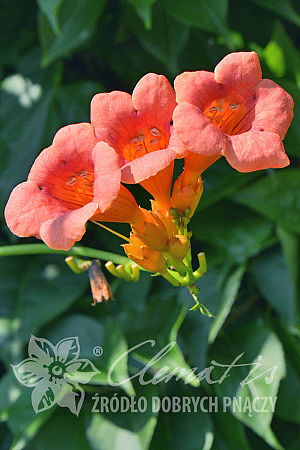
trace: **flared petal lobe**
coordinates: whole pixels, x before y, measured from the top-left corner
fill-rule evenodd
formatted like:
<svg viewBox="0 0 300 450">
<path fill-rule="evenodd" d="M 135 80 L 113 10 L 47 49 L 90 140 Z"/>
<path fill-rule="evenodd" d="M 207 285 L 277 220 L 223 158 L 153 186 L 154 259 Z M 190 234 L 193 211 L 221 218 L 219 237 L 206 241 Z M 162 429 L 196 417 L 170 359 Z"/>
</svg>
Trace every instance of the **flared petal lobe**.
<svg viewBox="0 0 300 450">
<path fill-rule="evenodd" d="M 180 74 L 175 81 L 176 98 L 179 103 L 174 112 L 174 129 L 189 151 L 205 156 L 222 155 L 226 157 L 232 166 L 241 171 L 248 171 L 282 167 L 288 164 L 288 158 L 284 153 L 284 147 L 280 141 L 284 138 L 293 116 L 293 101 L 290 95 L 274 82 L 270 80 L 261 80 L 261 70 L 258 55 L 254 52 L 241 52 L 227 55 L 215 68 L 214 74 L 202 71 Z"/>
<path fill-rule="evenodd" d="M 175 91 L 176 93 L 176 99 L 178 103 L 186 102 L 197 106 L 200 110 L 204 110 L 206 104 L 210 104 L 213 99 L 221 96 L 221 87 L 215 82 L 214 73 L 205 71 L 196 71 L 194 72 L 185 72 L 177 76 L 174 82 Z"/>
<path fill-rule="evenodd" d="M 130 94 L 119 91 L 112 91 L 114 92 L 96 94 L 91 101 L 91 123 L 95 130 L 95 134 L 98 140 L 105 142 L 112 147 L 122 156 L 121 150 L 132 138 L 132 131 L 138 126 L 137 113 L 134 108 Z"/>
<path fill-rule="evenodd" d="M 170 141 L 172 127 L 171 122 L 174 109 L 176 105 L 175 92 L 169 82 L 164 76 L 151 73 L 144 76 L 137 84 L 132 95 L 117 91 L 106 94 L 97 94 L 93 99 L 91 105 L 91 121 L 95 129 L 97 140 L 105 142 L 113 148 L 119 157 L 119 166 L 121 170 L 121 181 L 127 183 L 139 183 L 157 176 L 158 185 L 162 185 L 160 177 L 170 176 L 170 180 L 163 186 L 171 185 L 172 177 L 168 172 L 163 172 L 177 156 L 174 145 L 179 153 L 185 145 L 179 140 L 174 144 L 174 139 Z M 156 178 L 144 186 L 156 199 L 158 190 L 155 186 Z M 164 202 L 168 194 L 166 190 L 160 197 L 164 197 Z"/>
<path fill-rule="evenodd" d="M 5 216 L 7 224 L 12 232 L 20 237 L 25 237 L 34 236 L 43 240 L 50 247 L 55 249 L 68 250 L 73 246 L 76 241 L 80 240 L 85 232 L 85 222 L 94 215 L 98 207 L 97 203 L 90 203 L 81 208 L 70 211 L 57 200 L 48 194 L 47 188 L 41 188 L 31 181 L 27 181 L 17 186 L 12 192 L 5 210 Z"/>
<path fill-rule="evenodd" d="M 270 168 L 282 168 L 288 166 L 290 162 L 288 157 L 285 152 L 283 144 L 278 134 L 266 131 L 258 131 L 250 130 L 248 132 L 231 137 L 231 145 L 226 150 L 225 155 L 230 165 L 241 172 L 250 172 Z"/>
<path fill-rule="evenodd" d="M 174 112 L 174 123 L 176 123 L 176 131 L 187 148 L 191 151 L 202 155 L 209 156 L 220 154 L 228 143 L 226 137 L 218 127 L 214 126 L 198 107 L 189 103 L 183 102 L 177 106 Z"/>
<path fill-rule="evenodd" d="M 94 166 L 92 156 L 93 149 L 97 142 L 92 126 L 87 123 L 81 123 L 67 126 L 59 130 L 54 138 L 52 146 L 42 151 L 35 161 L 29 173 L 28 180 L 33 182 L 42 188 L 46 188 L 49 195 L 58 200 L 68 209 L 74 209 L 83 205 L 93 200 Z"/>
<path fill-rule="evenodd" d="M 215 76 L 215 80 L 217 83 L 226 85 L 237 91 L 241 89 L 246 90 L 255 86 L 262 78 L 262 73 L 258 56 L 256 52 L 237 52 L 235 53 L 231 53 L 224 57 L 216 67 L 214 72 Z"/>
<path fill-rule="evenodd" d="M 120 184 L 121 174 L 119 167 L 119 158 L 115 151 L 105 143 L 97 143 L 93 127 L 86 123 L 81 123 L 64 127 L 56 134 L 52 146 L 44 150 L 36 159 L 29 174 L 28 181 L 17 186 L 13 191 L 6 206 L 5 215 L 8 225 L 12 232 L 21 237 L 35 236 L 45 241 L 48 246 L 55 249 L 69 250 L 76 241 L 80 240 L 85 232 L 85 225 L 88 220 L 115 220 L 113 221 L 140 223 L 142 215 L 134 199 L 128 190 Z"/>
<path fill-rule="evenodd" d="M 40 228 L 45 221 L 58 217 L 66 212 L 68 209 L 60 204 L 60 202 L 49 195 L 46 188 L 40 189 L 33 181 L 27 181 L 16 186 L 11 193 L 5 209 L 5 216 L 6 222 L 10 230 L 16 235 L 20 237 L 25 237 L 34 236 L 40 239 Z"/>
<path fill-rule="evenodd" d="M 255 90 L 256 100 L 254 122 L 253 120 L 252 128 L 256 130 L 265 130 L 279 134 L 280 138 L 283 140 L 293 118 L 293 109 L 294 103 L 292 97 L 287 92 L 274 82 L 272 80 L 264 79 L 256 86 Z"/>
<path fill-rule="evenodd" d="M 146 121 L 154 126 L 159 125 L 168 130 L 170 126 L 170 122 L 172 119 L 172 115 L 176 105 L 175 92 L 174 90 L 165 76 L 152 73 L 150 73 L 141 78 L 141 79 L 137 84 L 133 92 L 132 97 L 133 104 L 138 116 L 140 116 Z"/>
<path fill-rule="evenodd" d="M 177 155 L 174 151 L 167 152 L 164 150 L 158 150 L 158 151 L 146 154 L 143 158 L 138 158 L 126 164 L 121 168 L 121 172 L 122 182 L 131 184 L 132 183 L 139 183 L 147 179 L 156 175 L 158 171 L 160 171 L 167 167 L 174 160 Z"/>
<path fill-rule="evenodd" d="M 105 143 L 101 142 L 94 147 L 92 156 L 94 167 L 94 175 L 95 179 L 93 187 L 94 201 L 97 202 L 100 212 L 104 213 L 110 207 L 112 203 L 117 197 L 120 190 L 121 174 L 118 162 L 118 157 L 114 150 Z"/>
<path fill-rule="evenodd" d="M 75 210 L 68 211 L 64 214 L 56 218 L 48 220 L 42 224 L 40 232 L 41 239 L 51 248 L 56 249 L 68 250 L 73 246 L 75 242 L 81 240 L 86 230 L 85 226 L 87 221 L 93 217 L 98 208 L 97 203 L 91 202 L 82 207 Z"/>
</svg>

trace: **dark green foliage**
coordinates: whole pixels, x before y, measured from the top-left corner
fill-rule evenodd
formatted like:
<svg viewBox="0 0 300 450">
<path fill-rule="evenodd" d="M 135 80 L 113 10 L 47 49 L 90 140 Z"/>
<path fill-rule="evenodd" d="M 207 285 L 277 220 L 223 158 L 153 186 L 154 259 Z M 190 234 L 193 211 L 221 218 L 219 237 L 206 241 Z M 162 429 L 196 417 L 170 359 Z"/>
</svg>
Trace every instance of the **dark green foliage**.
<svg viewBox="0 0 300 450">
<path fill-rule="evenodd" d="M 131 91 L 141 76 L 148 72 L 164 73 L 172 82 L 175 76 L 185 70 L 212 70 L 221 58 L 231 51 L 254 50 L 259 53 L 265 78 L 272 78 L 293 95 L 295 102 L 295 117 L 286 139 L 286 150 L 291 159 L 290 168 L 245 174 L 237 172 L 221 159 L 204 173 L 204 194 L 192 223 L 194 252 L 205 251 L 208 263 L 208 274 L 199 280 L 200 299 L 217 317 L 210 319 L 188 309 L 194 303 L 186 288 L 175 289 L 162 280 L 143 273 L 137 285 L 110 279 L 116 301 L 92 307 L 87 274 L 76 275 L 71 272 L 60 255 L 10 257 L 0 259 L 0 374 L 0 449 L 56 450 L 159 450 L 299 448 L 299 425 L 300 327 L 299 323 L 300 197 L 299 139 L 300 135 L 300 58 L 299 51 L 300 2 L 289 0 L 76 0 L 2 0 L 0 38 L 0 203 L 3 210 L 11 189 L 25 178 L 38 152 L 49 145 L 58 128 L 72 122 L 89 121 L 89 103 L 94 93 L 113 90 Z M 31 334 L 50 339 L 54 344 L 65 337 L 78 336 L 81 344 L 81 357 L 90 359 L 101 371 L 86 388 L 86 397 L 79 418 L 73 416 L 67 408 L 54 408 L 36 415 L 32 409 L 29 389 L 20 385 L 13 376 L 10 365 L 27 357 L 27 345 Z M 278 396 L 275 413 L 249 415 L 245 412 L 192 413 L 91 413 L 94 392 L 110 396 L 145 396 L 151 404 L 152 396 L 213 396 Z M 141 386 L 136 379 L 119 387 L 108 386 L 108 369 L 123 351 L 147 340 L 156 340 L 155 348 L 148 344 L 138 348 L 119 364 L 112 379 L 116 382 L 139 370 L 164 347 L 175 340 L 179 343 L 153 367 L 157 371 L 168 365 L 167 375 L 175 368 L 188 370 L 196 366 L 198 374 L 214 361 L 229 365 L 240 353 L 245 353 L 240 363 L 254 363 L 262 354 L 266 368 L 279 366 L 272 384 L 266 384 L 260 376 L 251 389 L 238 383 L 249 374 L 249 366 L 236 369 L 220 384 L 200 383 L 183 375 L 179 380 Z M 119 239 L 90 225 L 81 245 L 122 253 Z M 2 217 L 1 245 L 35 242 L 34 238 L 19 240 L 10 233 Z M 97 359 L 92 350 L 95 345 L 103 346 L 104 356 Z M 215 380 L 225 371 L 219 367 L 212 373 Z M 138 190 L 138 199 L 148 205 L 146 196 Z M 114 227 L 127 234 L 127 226 Z"/>
</svg>

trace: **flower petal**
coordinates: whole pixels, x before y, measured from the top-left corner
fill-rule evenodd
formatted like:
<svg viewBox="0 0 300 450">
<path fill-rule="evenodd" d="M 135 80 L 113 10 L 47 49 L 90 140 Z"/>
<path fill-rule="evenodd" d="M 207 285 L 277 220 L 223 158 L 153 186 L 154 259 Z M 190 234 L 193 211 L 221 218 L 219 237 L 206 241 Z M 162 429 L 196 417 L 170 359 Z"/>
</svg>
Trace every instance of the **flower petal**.
<svg viewBox="0 0 300 450">
<path fill-rule="evenodd" d="M 39 381 L 47 375 L 48 371 L 40 361 L 36 359 L 28 358 L 16 365 L 10 365 L 13 369 L 15 375 L 19 382 L 27 387 L 33 387 L 37 385 Z"/>
<path fill-rule="evenodd" d="M 255 118 L 251 128 L 258 130 L 263 129 L 267 131 L 278 133 L 282 139 L 283 139 L 288 129 L 293 117 L 293 109 L 294 103 L 292 97 L 287 92 L 274 82 L 264 78 L 256 87 L 255 91 L 257 99 L 255 109 Z"/>
<path fill-rule="evenodd" d="M 74 359 L 78 359 L 80 352 L 80 347 L 78 337 L 68 337 L 70 338 L 61 339 L 63 340 L 59 341 L 55 348 L 56 360 L 64 363 L 68 361 L 69 362 L 73 361 Z"/>
<path fill-rule="evenodd" d="M 178 135 L 179 134 L 175 131 L 174 127 L 172 127 L 171 136 L 169 142 L 168 149 L 173 151 L 176 152 L 177 156 L 175 157 L 180 158 L 181 158 L 185 156 L 188 152 L 188 150 L 186 146 L 185 146 L 183 142 Z"/>
<path fill-rule="evenodd" d="M 67 208 L 61 205 L 59 201 L 49 196 L 46 188 L 40 189 L 34 182 L 28 181 L 20 184 L 15 187 L 10 196 L 5 209 L 5 219 L 10 230 L 19 237 L 35 236 L 40 239 L 40 228 L 45 221 L 55 218 L 63 214 L 67 211 Z"/>
<path fill-rule="evenodd" d="M 285 153 L 283 144 L 278 134 L 265 131 L 261 132 L 251 130 L 245 133 L 237 135 L 231 137 L 231 144 L 224 153 L 230 165 L 241 172 L 248 172 L 270 168 L 281 168 L 289 165 L 289 158 Z"/>
<path fill-rule="evenodd" d="M 99 210 L 103 213 L 108 209 L 116 198 L 120 190 L 121 174 L 119 166 L 120 166 L 120 158 L 113 148 L 103 142 L 99 142 L 95 147 L 93 151 L 94 171 L 95 180 L 94 185 L 94 201 L 98 202 Z"/>
<path fill-rule="evenodd" d="M 156 175 L 160 171 L 167 167 L 177 156 L 176 152 L 168 148 L 166 149 L 160 150 L 153 152 L 147 154 L 142 157 L 136 159 L 124 165 L 121 170 L 121 178 L 122 182 L 127 183 L 138 183 L 147 179 L 152 176 Z"/>
<path fill-rule="evenodd" d="M 91 104 L 91 122 L 95 129 L 95 134 L 99 141 L 104 141 L 117 150 L 128 143 L 132 138 L 139 126 L 137 118 L 137 114 L 132 102 L 132 99 L 129 93 L 118 91 L 112 91 L 114 92 L 96 94 L 93 98 Z"/>
<path fill-rule="evenodd" d="M 252 88 L 261 80 L 262 74 L 258 55 L 254 52 L 238 52 L 234 53 L 230 53 L 221 60 L 215 68 L 215 81 L 218 83 L 230 86 L 238 91 L 241 89 Z"/>
<path fill-rule="evenodd" d="M 185 72 L 177 76 L 174 82 L 174 84 L 176 95 L 176 99 L 178 103 L 185 102 L 190 103 L 196 106 L 203 111 L 205 105 L 210 104 L 213 99 L 217 99 L 223 97 L 222 87 L 216 83 L 213 72 L 201 71 L 196 71 L 194 72 Z"/>
<path fill-rule="evenodd" d="M 54 138 L 52 146 L 42 151 L 35 161 L 28 176 L 28 180 L 33 181 L 40 186 L 46 187 L 51 191 L 54 185 L 59 185 L 62 183 L 64 187 L 67 179 L 78 172 L 85 170 L 93 171 L 92 151 L 97 142 L 93 127 L 87 123 L 80 123 L 64 127 L 57 132 Z"/>
<path fill-rule="evenodd" d="M 132 97 L 133 104 L 139 116 L 141 116 L 152 126 L 160 125 L 158 126 L 170 129 L 169 128 L 173 112 L 176 105 L 175 92 L 173 88 L 165 76 L 152 73 L 149 73 L 141 78 L 137 84 L 133 92 Z"/>
<path fill-rule="evenodd" d="M 212 124 L 210 120 L 195 106 L 191 104 L 183 102 L 178 105 L 175 109 L 173 117 L 175 130 L 179 137 L 190 151 L 209 156 L 215 154 L 219 154 L 224 150 L 228 143 L 226 138 L 219 128 Z"/>
<path fill-rule="evenodd" d="M 88 220 L 95 214 L 98 208 L 98 204 L 95 202 L 90 202 L 84 206 L 75 210 L 68 211 L 64 214 L 56 218 L 46 221 L 41 227 L 40 233 L 41 237 L 50 248 L 63 250 L 67 251 L 73 246 L 75 242 L 80 240 L 85 233 L 86 230 L 85 225 Z"/>
</svg>

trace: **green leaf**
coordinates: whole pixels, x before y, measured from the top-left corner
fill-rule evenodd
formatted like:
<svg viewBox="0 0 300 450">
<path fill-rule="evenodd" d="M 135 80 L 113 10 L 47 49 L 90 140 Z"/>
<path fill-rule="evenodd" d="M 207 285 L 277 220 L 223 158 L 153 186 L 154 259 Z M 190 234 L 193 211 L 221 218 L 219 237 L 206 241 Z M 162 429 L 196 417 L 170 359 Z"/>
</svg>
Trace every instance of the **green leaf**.
<svg viewBox="0 0 300 450">
<path fill-rule="evenodd" d="M 298 267 L 299 267 L 300 253 L 300 245 L 299 236 L 293 233 L 288 232 L 288 231 L 281 227 L 277 227 L 277 233 L 287 265 L 289 269 L 290 275 L 294 284 L 295 290 L 295 298 L 297 298 L 300 291 L 300 277 Z"/>
<path fill-rule="evenodd" d="M 294 8 L 289 0 L 252 0 L 253 2 L 262 7 L 272 12 L 293 23 L 299 26 L 300 26 L 300 17 L 296 10 Z"/>
<path fill-rule="evenodd" d="M 276 414 L 280 419 L 291 422 L 295 423 L 300 424 L 300 405 L 299 401 L 300 395 L 300 389 L 299 378 L 290 364 L 287 368 L 287 376 L 281 381 L 276 408 Z"/>
<path fill-rule="evenodd" d="M 219 411 L 213 415 L 213 418 L 215 426 L 216 434 L 218 433 L 222 443 L 223 447 L 218 446 L 214 446 L 213 449 L 218 450 L 225 449 L 237 448 L 245 450 L 251 450 L 247 438 L 244 428 L 240 422 L 228 411 L 225 412 Z"/>
<path fill-rule="evenodd" d="M 209 331 L 215 319 L 209 319 L 201 314 L 196 312 L 189 312 L 184 321 L 180 330 L 180 335 L 185 344 L 185 349 L 188 351 L 190 360 L 193 367 L 205 367 L 207 359 L 207 351 Z M 221 287 L 223 279 L 223 275 L 220 270 L 210 266 L 206 275 L 197 281 L 197 286 L 200 288 L 199 301 L 205 305 L 213 313 L 216 313 L 221 296 Z M 192 299 L 188 290 L 182 287 L 179 291 L 179 301 L 184 304 L 189 309 L 192 305 Z M 201 343 L 201 345 L 195 345 L 195 343 Z"/>
<path fill-rule="evenodd" d="M 24 387 L 19 384 L 11 373 L 7 373 L 0 381 L 0 415 L 1 419 L 8 419 L 8 425 L 13 434 L 14 438 L 13 445 L 9 448 L 16 450 L 22 450 L 30 440 L 36 435 L 39 430 L 54 412 L 55 407 L 37 414 L 33 410 L 31 399 L 31 389 Z"/>
<path fill-rule="evenodd" d="M 75 450 L 90 450 L 89 444 L 85 435 L 85 416 L 83 415 L 84 411 L 82 411 L 79 417 L 77 417 L 69 412 L 57 407 L 54 415 L 48 421 L 30 443 L 30 450 L 37 450 L 49 448 L 49 438 L 54 435 L 56 439 L 51 439 L 51 450 L 60 450 L 64 448 L 71 448 Z"/>
<path fill-rule="evenodd" d="M 148 374 L 151 366 L 151 371 L 157 372 L 162 368 L 167 367 L 167 371 L 165 375 L 170 374 L 175 370 L 173 375 L 189 383 L 193 386 L 198 386 L 200 381 L 191 373 L 191 369 L 184 359 L 182 352 L 176 341 L 178 331 L 185 317 L 187 311 L 186 307 L 177 303 L 176 298 L 172 297 L 162 298 L 159 296 L 152 298 L 146 309 L 141 312 L 128 310 L 121 316 L 122 324 L 126 334 L 130 348 L 137 347 L 132 354 L 136 360 L 145 364 L 149 364 L 149 369 L 146 373 Z M 164 349 L 164 356 L 159 359 L 155 356 Z"/>
<path fill-rule="evenodd" d="M 153 439 L 151 442 L 151 450 L 171 449 L 174 450 L 194 450 L 198 449 L 207 450 L 211 450 L 214 439 L 214 429 L 210 414 L 205 413 L 200 410 L 194 411 L 192 407 L 190 412 L 178 412 L 168 413 L 161 412 Z M 178 391 L 174 394 L 169 396 L 171 400 L 175 397 L 179 398 L 180 405 L 183 405 L 184 398 L 190 398 L 199 395 L 200 392 L 184 388 L 183 393 Z"/>
<path fill-rule="evenodd" d="M 299 236 L 293 233 L 291 233 L 279 226 L 277 229 L 277 233 L 282 249 L 284 255 L 292 278 L 296 287 L 298 282 L 299 276 L 298 268 L 299 254 Z"/>
<path fill-rule="evenodd" d="M 138 311 L 142 312 L 146 310 L 147 306 L 146 302 L 150 292 L 153 280 L 149 272 L 141 272 L 139 281 L 136 283 L 122 282 L 119 286 L 116 293 L 114 294 L 120 308 L 122 308 L 125 310 L 131 310 L 135 313 Z"/>
<path fill-rule="evenodd" d="M 147 407 L 145 412 L 138 412 L 134 413 L 128 412 L 109 414 L 95 413 L 91 415 L 86 427 L 86 435 L 90 446 L 92 450 L 122 450 L 126 449 L 135 450 L 147 450 L 149 446 L 157 421 L 156 414 L 152 412 L 152 398 L 157 395 L 156 387 L 147 385 L 139 389 L 138 396 L 135 398 L 137 406 L 140 396 L 145 398 Z"/>
<path fill-rule="evenodd" d="M 176 20 L 173 19 L 166 14 L 167 13 L 158 6 L 153 9 L 153 18 L 151 30 L 145 30 L 138 21 L 133 29 L 133 30 L 138 40 L 140 41 L 144 48 L 165 65 L 173 76 L 179 71 L 178 58 L 180 53 L 188 39 L 189 33 L 189 28 Z M 129 24 L 131 27 L 131 22 Z"/>
<path fill-rule="evenodd" d="M 271 40 L 268 44 L 264 51 L 264 55 L 267 63 L 270 69 L 276 76 L 280 77 L 284 76 L 287 71 L 293 75 L 294 75 L 298 88 L 300 87 L 300 57 L 298 51 L 293 42 L 286 32 L 284 27 L 278 20 L 274 26 Z"/>
<path fill-rule="evenodd" d="M 209 242 L 225 251 L 228 258 L 232 261 L 242 263 L 248 258 L 260 252 L 268 242 L 271 236 L 272 230 L 272 224 L 267 220 L 249 209 L 223 201 L 204 211 L 196 215 L 192 221 L 192 225 L 193 235 L 198 239 L 205 242 Z M 225 223 L 230 223 L 230 226 L 224 226 Z"/>
<path fill-rule="evenodd" d="M 229 196 L 239 190 L 243 185 L 248 183 L 259 176 L 259 172 L 247 173 L 241 173 L 231 168 L 223 159 L 220 159 L 206 170 L 202 176 L 203 180 L 204 193 L 197 208 L 197 212 L 201 211 L 225 197 Z"/>
<path fill-rule="evenodd" d="M 273 171 L 233 196 L 233 200 L 241 204 L 249 207 L 257 211 L 268 218 L 276 222 L 290 231 L 300 233 L 300 223 L 299 219 L 300 211 L 300 204 L 298 200 L 300 195 L 300 169 L 284 169 L 277 172 Z"/>
<path fill-rule="evenodd" d="M 63 57 L 71 51 L 75 49 L 89 39 L 93 33 L 97 22 L 106 4 L 106 0 L 100 0 L 96 1 L 90 0 L 78 0 L 70 15 L 61 26 L 61 32 L 55 39 L 51 46 L 43 57 L 42 62 L 43 66 L 47 66 L 58 58 Z"/>
<path fill-rule="evenodd" d="M 261 293 L 279 314 L 286 324 L 290 324 L 296 321 L 296 303 L 294 287 L 285 261 L 282 254 L 278 249 L 273 249 L 261 254 L 251 263 L 251 270 L 255 281 Z"/>
<path fill-rule="evenodd" d="M 20 258 L 0 259 L 1 275 L 1 284 L 3 291 L 3 300 L 10 301 L 10 307 L 6 312 L 2 307 L 2 322 L 3 330 L 1 334 L 1 351 L 3 356 L 10 363 L 18 362 L 22 356 L 21 349 L 32 333 L 37 333 L 42 325 L 52 320 L 65 311 L 83 294 L 87 287 L 88 280 L 86 275 L 75 276 L 66 265 L 61 257 L 52 256 L 31 258 Z"/>
<path fill-rule="evenodd" d="M 276 335 L 262 325 L 251 323 L 232 330 L 229 338 L 223 336 L 214 343 L 210 356 L 221 365 L 222 369 L 217 367 L 214 379 L 223 380 L 215 385 L 215 389 L 220 397 L 230 397 L 232 403 L 228 402 L 227 407 L 231 409 L 234 416 L 249 427 L 272 447 L 278 450 L 283 449 L 270 427 L 273 415 L 273 409 L 270 399 L 266 408 L 266 412 L 262 413 L 262 400 L 256 400 L 259 411 L 255 411 L 252 406 L 254 398 L 269 397 L 275 405 L 280 382 L 285 375 L 285 361 L 282 346 Z M 228 364 L 232 364 L 236 360 L 235 366 L 231 368 L 226 378 L 222 377 Z"/>
<path fill-rule="evenodd" d="M 59 31 L 58 14 L 59 10 L 63 0 L 38 0 L 38 5 L 41 11 L 45 14 L 49 21 L 55 34 L 58 34 L 60 30 Z"/>
<path fill-rule="evenodd" d="M 279 341 L 274 334 L 270 334 L 266 340 L 260 352 L 263 363 L 263 369 L 262 373 L 271 368 L 278 367 L 274 378 L 270 384 L 266 384 L 266 380 L 259 378 L 249 385 L 240 388 L 237 392 L 237 397 L 241 396 L 244 400 L 247 397 L 253 398 L 260 396 L 271 397 L 275 401 L 281 379 L 285 377 L 285 364 L 283 350 Z M 248 426 L 267 442 L 270 445 L 276 449 L 282 450 L 284 448 L 279 444 L 270 427 L 272 419 L 273 413 L 269 410 L 267 414 L 263 414 L 253 411 L 251 418 L 246 412 L 238 412 L 234 413 L 236 417 Z M 258 359 L 253 362 L 257 362 L 260 360 Z M 257 377 L 257 373 L 254 375 Z"/>
<path fill-rule="evenodd" d="M 1 126 L 0 137 L 6 143 L 9 153 L 6 166 L 1 174 L 0 183 L 0 189 L 2 200 L 6 200 L 9 193 L 17 182 L 23 181 L 27 176 L 29 170 L 34 158 L 40 149 L 47 122 L 50 104 L 53 98 L 53 92 L 50 88 L 48 92 L 41 96 L 41 99 L 29 108 L 20 105 L 19 101 L 13 95 L 4 93 L 1 95 L 0 110 L 0 122 Z M 18 130 L 17 134 L 15 130 Z"/>
<path fill-rule="evenodd" d="M 134 395 L 134 391 L 130 381 L 123 382 L 129 378 L 127 364 L 127 351 L 128 349 L 125 337 L 121 329 L 115 320 L 108 318 L 101 323 L 94 318 L 83 314 L 73 314 L 60 320 L 43 330 L 44 335 L 54 344 L 62 339 L 72 336 L 78 336 L 80 347 L 80 358 L 86 358 L 93 362 L 97 368 L 101 373 L 94 376 L 91 382 L 93 384 L 101 384 L 105 385 L 109 383 L 108 377 L 108 373 L 113 363 L 120 357 L 120 360 L 111 374 L 111 378 L 112 382 L 117 383 L 119 387 L 124 389 L 130 395 Z M 100 354 L 93 350 L 96 347 L 100 347 Z"/>
<path fill-rule="evenodd" d="M 295 326 L 288 328 L 278 318 L 273 316 L 271 322 L 274 330 L 281 342 L 283 346 L 285 354 L 287 357 L 290 364 L 300 378 L 300 362 L 299 341 L 300 333 L 299 326 Z"/>
<path fill-rule="evenodd" d="M 245 265 L 242 265 L 233 272 L 226 280 L 223 289 L 222 288 L 221 300 L 218 306 L 218 309 L 214 316 L 216 316 L 212 323 L 209 333 L 208 339 L 209 343 L 215 342 L 214 341 L 232 308 L 234 302 L 237 296 L 245 270 Z"/>
<path fill-rule="evenodd" d="M 137 13 L 143 21 L 146 29 L 149 30 L 151 29 L 152 21 L 152 8 L 153 4 L 158 0 L 128 0 L 134 7 L 136 9 Z"/>
<path fill-rule="evenodd" d="M 183 0 L 162 0 L 159 2 L 169 15 L 182 22 L 196 27 L 206 31 L 210 31 L 214 33 L 227 34 L 226 18 L 228 9 L 228 0 L 216 0 L 212 3 L 204 0 L 191 0 L 187 3 L 181 1 Z"/>
<path fill-rule="evenodd" d="M 283 51 L 281 47 L 276 40 L 272 39 L 267 45 L 264 50 L 263 55 L 267 64 L 269 68 L 275 76 L 279 77 L 283 77 L 285 75 L 285 71 L 286 69 L 284 55 Z"/>
<path fill-rule="evenodd" d="M 16 401 L 20 396 L 22 392 L 22 387 L 17 381 L 12 372 L 7 372 L 0 378 L 0 421 L 4 421 L 8 419 L 8 415 L 9 409 Z"/>
<path fill-rule="evenodd" d="M 60 86 L 57 92 L 57 99 L 59 111 L 59 114 L 63 119 L 65 125 L 72 123 L 84 122 L 89 121 L 90 109 L 90 103 L 94 95 L 101 92 L 104 92 L 104 88 L 102 84 L 90 81 L 78 81 L 70 84 Z"/>
<path fill-rule="evenodd" d="M 4 0 L 1 3 L 1 16 L 2 18 L 0 30 L 0 51 L 1 55 L 0 68 L 0 74 L 1 78 L 7 71 L 2 70 L 8 66 L 12 67 L 18 64 L 19 60 L 28 49 L 32 48 L 33 44 L 36 22 L 36 17 L 34 11 L 35 5 L 33 1 L 30 5 L 22 0 L 15 0 L 13 6 L 10 1 Z M 12 71 L 8 71 L 9 74 Z"/>
<path fill-rule="evenodd" d="M 0 428 L 1 450 L 4 450 L 10 448 L 13 440 L 12 434 L 8 428 L 6 423 L 0 423 Z"/>
</svg>

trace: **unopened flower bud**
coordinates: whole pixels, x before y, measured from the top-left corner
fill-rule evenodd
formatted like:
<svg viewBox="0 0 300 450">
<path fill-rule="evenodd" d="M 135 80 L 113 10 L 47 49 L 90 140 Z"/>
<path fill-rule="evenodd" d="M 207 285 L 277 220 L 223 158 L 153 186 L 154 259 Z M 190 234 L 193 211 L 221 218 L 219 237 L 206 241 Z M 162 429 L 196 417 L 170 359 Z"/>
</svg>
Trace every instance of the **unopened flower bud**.
<svg viewBox="0 0 300 450">
<path fill-rule="evenodd" d="M 161 253 L 149 247 L 145 246 L 143 242 L 135 235 L 131 233 L 130 239 L 131 243 L 123 245 L 125 251 L 128 257 L 137 264 L 145 269 L 155 273 L 159 273 L 164 274 L 166 271 L 166 266 L 165 259 Z"/>
<path fill-rule="evenodd" d="M 182 175 L 176 180 L 174 185 L 172 197 L 172 203 L 173 209 L 176 209 L 183 215 L 190 218 L 193 214 L 198 204 L 202 194 L 203 190 L 203 185 L 202 181 L 200 177 L 193 185 L 184 185 L 183 182 L 184 179 Z"/>
<path fill-rule="evenodd" d="M 163 223 L 158 216 L 154 213 L 148 211 L 148 216 L 143 225 L 143 229 L 141 228 L 134 228 L 134 234 L 147 246 L 155 250 L 160 251 L 165 251 L 168 247 L 168 241 L 169 237 L 166 229 Z"/>
</svg>

